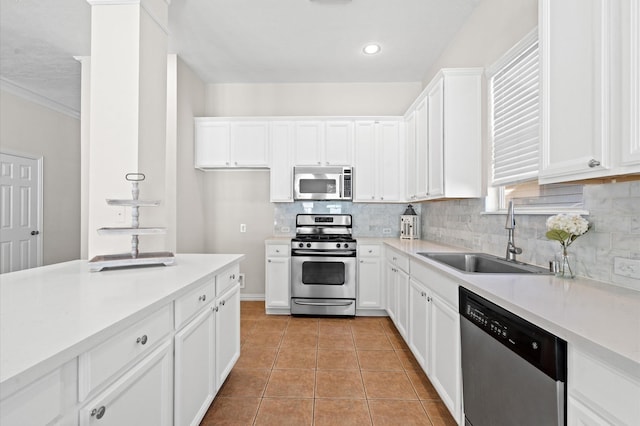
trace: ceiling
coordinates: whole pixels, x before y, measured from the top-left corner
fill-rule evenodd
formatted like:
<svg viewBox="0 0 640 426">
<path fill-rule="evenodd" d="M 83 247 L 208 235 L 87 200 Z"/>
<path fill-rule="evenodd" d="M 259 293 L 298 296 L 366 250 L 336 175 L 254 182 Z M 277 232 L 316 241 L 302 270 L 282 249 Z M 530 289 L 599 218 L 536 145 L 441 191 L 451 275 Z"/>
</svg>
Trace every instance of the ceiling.
<svg viewBox="0 0 640 426">
<path fill-rule="evenodd" d="M 169 53 L 177 53 L 206 83 L 381 82 L 413 82 L 421 80 L 480 0 L 172 0 L 169 7 Z M 86 0 L 0 0 L 0 76 L 4 87 L 13 86 L 29 91 L 49 99 L 70 110 L 78 111 L 80 103 L 80 64 L 72 57 L 90 55 L 90 7 Z M 381 53 L 371 56 L 362 54 L 363 44 L 374 41 L 381 45 Z"/>
</svg>

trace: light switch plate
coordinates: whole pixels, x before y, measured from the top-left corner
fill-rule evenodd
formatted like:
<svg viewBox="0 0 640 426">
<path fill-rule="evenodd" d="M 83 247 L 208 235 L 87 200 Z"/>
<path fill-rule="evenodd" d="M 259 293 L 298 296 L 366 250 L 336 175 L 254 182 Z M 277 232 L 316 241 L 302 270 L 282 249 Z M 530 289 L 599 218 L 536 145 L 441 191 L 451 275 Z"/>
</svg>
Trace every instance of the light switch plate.
<svg viewBox="0 0 640 426">
<path fill-rule="evenodd" d="M 618 257 L 614 257 L 614 274 L 622 276 L 636 279 L 640 279 L 640 259 L 633 259 Z"/>
</svg>

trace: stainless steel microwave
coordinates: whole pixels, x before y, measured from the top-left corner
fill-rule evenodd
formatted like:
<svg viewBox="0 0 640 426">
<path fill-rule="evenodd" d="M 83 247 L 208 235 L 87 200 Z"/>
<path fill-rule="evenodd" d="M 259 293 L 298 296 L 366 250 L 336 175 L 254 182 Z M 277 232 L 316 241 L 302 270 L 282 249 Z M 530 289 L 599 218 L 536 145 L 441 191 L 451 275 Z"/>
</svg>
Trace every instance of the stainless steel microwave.
<svg viewBox="0 0 640 426">
<path fill-rule="evenodd" d="M 353 168 L 349 166 L 304 166 L 302 167 L 294 167 L 294 200 L 352 200 L 353 176 Z"/>
</svg>

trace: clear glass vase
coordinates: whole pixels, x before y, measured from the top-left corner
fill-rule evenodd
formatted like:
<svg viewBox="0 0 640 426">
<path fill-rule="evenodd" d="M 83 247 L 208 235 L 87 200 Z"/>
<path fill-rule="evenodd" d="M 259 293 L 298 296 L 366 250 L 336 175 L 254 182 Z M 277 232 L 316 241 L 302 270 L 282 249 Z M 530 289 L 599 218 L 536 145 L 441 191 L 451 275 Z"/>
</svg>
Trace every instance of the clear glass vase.
<svg viewBox="0 0 640 426">
<path fill-rule="evenodd" d="M 560 252 L 556 253 L 555 259 L 557 263 L 557 267 L 555 275 L 556 277 L 565 278 L 575 278 L 575 257 L 569 254 L 568 253 L 567 249 L 563 247 Z"/>
</svg>

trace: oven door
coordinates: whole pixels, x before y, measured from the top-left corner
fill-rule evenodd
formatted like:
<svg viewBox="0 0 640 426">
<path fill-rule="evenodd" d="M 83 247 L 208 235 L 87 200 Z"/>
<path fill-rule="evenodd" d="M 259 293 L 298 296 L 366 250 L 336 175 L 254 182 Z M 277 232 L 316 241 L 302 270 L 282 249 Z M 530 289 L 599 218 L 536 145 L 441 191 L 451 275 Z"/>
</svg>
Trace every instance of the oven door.
<svg viewBox="0 0 640 426">
<path fill-rule="evenodd" d="M 295 256 L 291 257 L 291 294 L 292 298 L 344 299 L 356 299 L 356 257 L 322 256 Z"/>
</svg>

